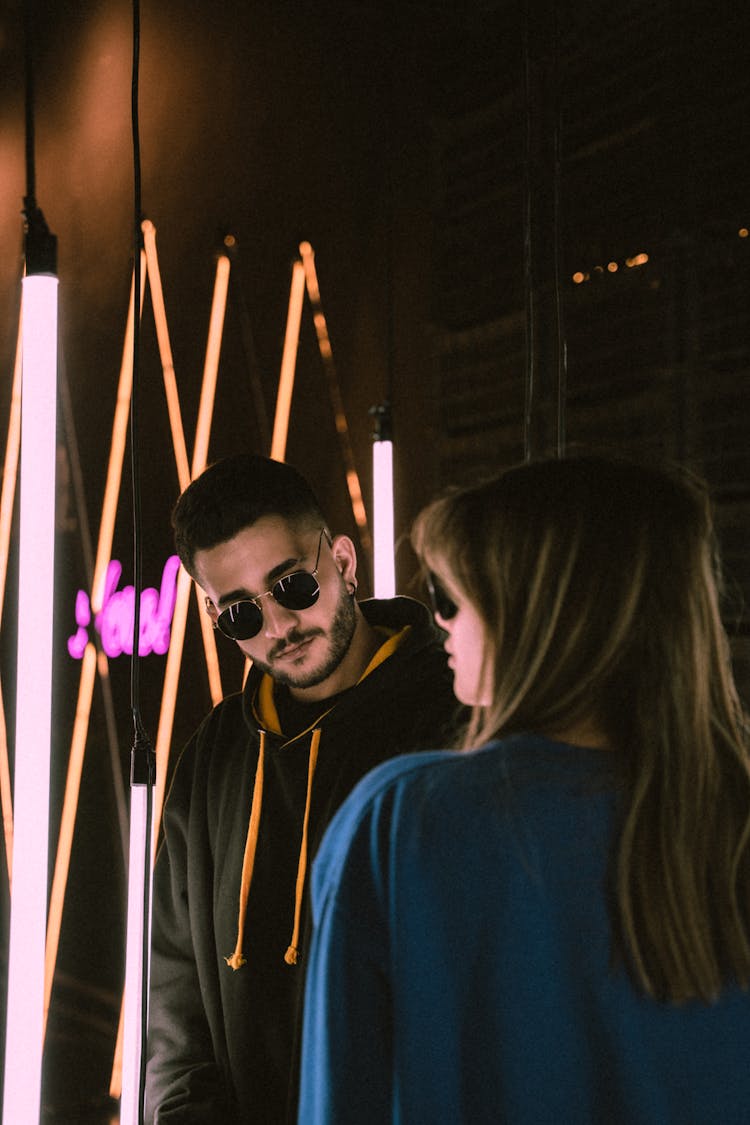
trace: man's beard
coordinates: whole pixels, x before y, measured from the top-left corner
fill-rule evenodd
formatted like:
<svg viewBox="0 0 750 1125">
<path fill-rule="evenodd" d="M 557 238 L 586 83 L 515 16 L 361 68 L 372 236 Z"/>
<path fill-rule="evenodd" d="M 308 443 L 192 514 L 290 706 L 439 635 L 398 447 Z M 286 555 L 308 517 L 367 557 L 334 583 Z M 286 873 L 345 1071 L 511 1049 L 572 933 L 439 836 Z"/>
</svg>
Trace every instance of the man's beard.
<svg viewBox="0 0 750 1125">
<path fill-rule="evenodd" d="M 306 631 L 295 629 L 285 636 L 279 647 L 279 651 L 317 636 L 328 637 L 327 651 L 321 663 L 315 667 L 301 669 L 298 673 L 294 668 L 279 670 L 274 663 L 272 651 L 267 663 L 256 659 L 252 662 L 256 667 L 269 675 L 278 683 L 301 689 L 312 687 L 321 683 L 334 673 L 345 657 L 351 645 L 356 626 L 356 615 L 355 600 L 342 582 L 340 595 L 329 630 L 317 628 Z"/>
</svg>

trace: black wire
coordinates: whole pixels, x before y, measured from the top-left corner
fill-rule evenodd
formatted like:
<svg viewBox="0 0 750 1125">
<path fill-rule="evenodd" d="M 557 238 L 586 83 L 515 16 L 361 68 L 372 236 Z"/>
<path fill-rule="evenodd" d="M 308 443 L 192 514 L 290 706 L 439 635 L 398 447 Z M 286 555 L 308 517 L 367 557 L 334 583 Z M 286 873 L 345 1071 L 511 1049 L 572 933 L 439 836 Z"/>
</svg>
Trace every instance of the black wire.
<svg viewBox="0 0 750 1125">
<path fill-rule="evenodd" d="M 532 430 L 535 389 L 535 345 L 534 271 L 533 264 L 532 214 L 532 86 L 530 48 L 529 11 L 527 6 L 524 33 L 524 46 L 526 121 L 524 182 L 524 281 L 525 303 L 525 346 L 524 417 L 523 435 L 524 441 L 524 460 L 529 461 L 532 455 Z"/>
<path fill-rule="evenodd" d="M 390 51 L 385 78 L 387 103 L 386 118 L 387 123 L 385 149 L 386 195 L 385 203 L 386 213 L 385 253 L 386 285 L 386 356 L 385 403 L 392 404 L 394 400 L 395 358 L 395 279 L 394 256 L 394 148 L 393 144 L 395 121 L 395 71 L 394 64 L 395 52 Z M 395 27 L 397 16 L 396 5 L 393 1 L 389 6 L 389 23 Z"/>
<path fill-rule="evenodd" d="M 561 150 L 562 112 L 560 100 L 559 67 L 559 33 L 558 6 L 554 4 L 553 86 L 554 108 L 554 136 L 553 217 L 555 312 L 557 339 L 557 455 L 560 459 L 565 455 L 566 441 L 567 366 L 567 345 L 561 289 L 561 243 L 560 224 L 561 202 L 561 173 L 562 165 Z"/>
<path fill-rule="evenodd" d="M 138 418 L 140 338 L 141 242 L 141 180 L 138 99 L 140 45 L 140 27 L 139 0 L 133 0 L 133 46 L 131 100 L 134 188 L 134 228 L 133 232 L 134 264 L 133 362 L 130 423 L 134 540 L 134 581 L 135 595 L 134 604 L 133 657 L 131 663 L 131 703 L 136 735 L 138 731 L 138 717 L 140 678 L 139 648 L 138 643 L 140 620 L 140 599 L 139 594 L 142 584 L 142 565 L 140 545 L 141 509 L 138 433 Z"/>
<path fill-rule="evenodd" d="M 153 812 L 153 783 L 150 775 L 146 787 L 146 806 L 144 850 L 144 872 L 142 968 L 141 993 L 141 1025 L 140 1062 L 138 1096 L 138 1117 L 139 1125 L 144 1125 L 144 1113 L 148 1026 L 149 961 L 150 957 L 150 888 L 151 866 L 150 859 Z"/>
<path fill-rule="evenodd" d="M 148 1024 L 148 993 L 149 989 L 151 844 L 153 811 L 153 752 L 140 715 L 140 605 L 142 585 L 142 513 L 140 479 L 139 438 L 140 316 L 142 221 L 139 115 L 140 18 L 139 1 L 133 0 L 133 48 L 131 94 L 134 189 L 134 220 L 133 241 L 134 253 L 133 298 L 133 363 L 130 422 L 131 467 L 133 507 L 134 561 L 134 614 L 131 668 L 131 703 L 134 731 L 131 765 L 131 789 L 134 784 L 146 784 L 146 809 L 143 860 L 144 869 L 143 900 L 140 1053 L 140 1063 L 138 1083 L 138 1123 L 143 1125 Z"/>
<path fill-rule="evenodd" d="M 36 200 L 35 149 L 35 108 L 33 52 L 34 17 L 32 0 L 24 0 L 23 7 L 25 94 L 25 134 L 26 194 L 23 201 L 25 274 L 57 274 L 57 239 L 50 231 Z"/>
<path fill-rule="evenodd" d="M 25 147 L 26 169 L 26 193 L 25 202 L 27 209 L 32 209 L 35 205 L 35 125 L 34 102 L 34 79 L 32 55 L 32 39 L 33 17 L 31 12 L 32 0 L 26 0 L 23 10 L 24 32 L 25 105 Z"/>
</svg>

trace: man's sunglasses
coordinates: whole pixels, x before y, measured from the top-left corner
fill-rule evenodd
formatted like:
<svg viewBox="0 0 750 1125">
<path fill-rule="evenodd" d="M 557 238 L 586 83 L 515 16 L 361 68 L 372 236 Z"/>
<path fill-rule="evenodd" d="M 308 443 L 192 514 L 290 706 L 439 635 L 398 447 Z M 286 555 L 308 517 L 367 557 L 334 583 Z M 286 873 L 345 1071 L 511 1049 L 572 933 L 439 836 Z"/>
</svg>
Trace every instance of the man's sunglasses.
<svg viewBox="0 0 750 1125">
<path fill-rule="evenodd" d="M 433 572 L 428 572 L 427 579 L 427 586 L 432 609 L 434 615 L 439 616 L 444 620 L 450 620 L 455 617 L 458 611 L 458 607 L 445 591 L 439 580 Z"/>
<path fill-rule="evenodd" d="M 256 636 L 261 630 L 263 619 L 261 599 L 270 596 L 283 608 L 295 611 L 312 607 L 318 599 L 320 591 L 317 575 L 323 536 L 326 529 L 321 529 L 314 569 L 310 572 L 303 570 L 296 571 L 277 580 L 270 589 L 254 597 L 237 601 L 218 614 L 215 624 L 227 638 L 237 641 L 249 640 Z M 211 599 L 206 599 L 207 607 Z"/>
</svg>

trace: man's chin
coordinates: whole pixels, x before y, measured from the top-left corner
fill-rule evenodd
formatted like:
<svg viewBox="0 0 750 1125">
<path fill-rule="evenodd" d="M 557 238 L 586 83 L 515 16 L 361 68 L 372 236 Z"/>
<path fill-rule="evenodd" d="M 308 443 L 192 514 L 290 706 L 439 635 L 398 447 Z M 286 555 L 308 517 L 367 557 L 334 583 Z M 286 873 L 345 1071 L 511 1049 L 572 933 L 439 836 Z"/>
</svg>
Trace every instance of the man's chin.
<svg viewBox="0 0 750 1125">
<path fill-rule="evenodd" d="M 257 666 L 277 683 L 300 689 L 316 686 L 328 678 L 333 670 L 330 666 L 330 659 L 312 666 L 309 662 L 312 643 L 307 642 L 300 646 L 300 652 L 291 651 L 286 655 L 282 654 L 267 663 L 256 662 Z"/>
<path fill-rule="evenodd" d="M 286 668 L 283 662 L 275 663 L 270 670 L 271 676 L 278 682 L 299 690 L 317 687 L 322 684 L 332 676 L 340 666 L 341 660 L 340 653 L 333 654 L 329 652 L 326 659 L 314 666 L 306 666 L 303 654 L 296 665 L 294 660 L 289 660 Z"/>
</svg>

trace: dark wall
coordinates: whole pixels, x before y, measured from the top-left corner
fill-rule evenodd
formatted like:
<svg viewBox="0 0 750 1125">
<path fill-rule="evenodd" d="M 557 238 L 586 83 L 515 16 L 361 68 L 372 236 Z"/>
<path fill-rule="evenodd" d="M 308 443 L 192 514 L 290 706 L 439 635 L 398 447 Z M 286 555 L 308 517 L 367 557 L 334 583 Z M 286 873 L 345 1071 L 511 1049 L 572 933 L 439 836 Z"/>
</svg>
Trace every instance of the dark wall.
<svg viewBox="0 0 750 1125">
<path fill-rule="evenodd" d="M 256 401 L 273 413 L 293 256 L 302 238 L 313 244 L 341 393 L 366 501 L 371 494 L 369 407 L 388 399 L 394 410 L 399 583 L 404 592 L 419 592 L 405 535 L 415 513 L 440 486 L 496 470 L 532 452 L 590 444 L 669 454 L 705 472 L 714 487 L 734 599 L 727 609 L 741 682 L 749 675 L 747 628 L 735 607 L 750 595 L 747 298 L 750 261 L 746 128 L 750 94 L 744 56 L 749 17 L 701 3 L 505 3 L 230 3 L 184 2 L 141 5 L 140 125 L 143 214 L 155 223 L 174 362 L 189 450 L 195 428 L 216 254 L 228 232 L 236 238 L 210 457 L 264 443 Z M 65 0 L 37 7 L 34 35 L 37 198 L 59 242 L 62 356 L 71 409 L 61 412 L 52 849 L 60 816 L 79 671 L 66 652 L 76 590 L 88 588 L 85 525 L 96 543 L 116 397 L 132 263 L 131 6 L 123 0 Z M 122 826 L 131 739 L 129 661 L 112 661 L 112 711 L 96 688 L 48 1039 L 45 1097 L 53 1117 L 105 1102 L 122 980 L 124 881 Z M 8 417 L 22 261 L 21 210 L 25 188 L 22 5 L 0 3 L 0 366 L 0 419 Z M 138 442 L 143 485 L 142 544 L 145 585 L 157 585 L 170 548 L 169 515 L 178 487 L 149 300 L 143 319 Z M 327 389 L 307 306 L 301 336 L 288 457 L 310 476 L 336 527 L 356 536 Z M 210 705 L 195 609 L 191 609 L 174 732 L 173 756 Z M 11 740 L 16 630 L 12 557 L 0 647 L 3 695 Z M 141 663 L 142 710 L 148 730 L 156 734 L 165 658 L 150 656 Z M 133 520 L 126 464 L 113 551 L 132 582 Z M 241 665 L 228 644 L 221 649 L 225 686 L 239 684 Z M 369 592 L 370 560 L 362 554 L 362 591 Z M 8 885 L 0 878 L 5 925 Z"/>
</svg>

